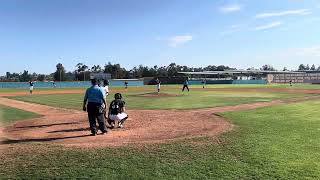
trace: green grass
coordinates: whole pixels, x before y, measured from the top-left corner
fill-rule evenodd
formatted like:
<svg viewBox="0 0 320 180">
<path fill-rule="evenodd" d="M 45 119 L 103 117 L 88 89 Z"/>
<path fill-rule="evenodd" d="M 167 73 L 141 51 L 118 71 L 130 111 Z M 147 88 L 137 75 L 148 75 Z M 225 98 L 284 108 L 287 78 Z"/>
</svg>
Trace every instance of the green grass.
<svg viewBox="0 0 320 180">
<path fill-rule="evenodd" d="M 49 87 L 43 88 L 45 87 L 35 87 L 34 90 L 35 92 L 39 90 L 40 91 L 56 90 L 65 90 L 80 89 L 86 89 L 83 87 L 61 87 L 63 88 L 57 87 L 58 88 Z M 27 92 L 29 91 L 29 87 L 24 87 L 26 88 L 0 88 L 0 92 L 22 92 L 27 91 Z"/>
<path fill-rule="evenodd" d="M 195 138 L 177 141 L 165 144 L 151 145 L 140 147 L 129 146 L 113 148 L 109 147 L 96 149 L 63 148 L 59 146 L 36 144 L 27 144 L 16 147 L 11 147 L 0 163 L 0 178 L 46 179 L 81 178 L 102 179 L 210 179 L 320 179 L 320 173 L 320 121 L 319 116 L 320 102 L 316 101 L 305 102 L 238 112 L 222 113 L 222 115 L 230 119 L 236 125 L 233 131 L 226 133 L 219 137 L 219 141 L 209 138 Z"/>
<path fill-rule="evenodd" d="M 20 120 L 28 119 L 33 118 L 41 116 L 35 113 L 22 110 L 15 108 L 10 107 L 2 105 L 0 105 L 0 124 L 6 124 L 14 122 Z"/>
<path fill-rule="evenodd" d="M 261 93 L 231 92 L 198 91 L 186 92 L 183 93 L 178 90 L 170 90 L 168 91 L 161 91 L 169 94 L 179 95 L 172 97 L 171 96 L 165 97 L 143 97 L 141 92 L 134 93 L 130 92 L 123 92 L 124 98 L 127 108 L 138 109 L 180 109 L 201 108 L 221 106 L 243 104 L 243 103 L 262 102 L 292 97 L 307 96 L 303 94 L 281 93 Z M 35 95 L 29 96 L 23 96 L 9 97 L 18 100 L 48 105 L 51 106 L 75 109 L 81 109 L 83 101 L 83 94 L 59 94 L 39 95 Z M 111 102 L 113 95 L 112 93 L 108 98 L 108 102 Z"/>
<path fill-rule="evenodd" d="M 294 84 L 293 86 L 289 86 L 289 84 L 210 84 L 206 85 L 206 88 L 280 88 L 301 89 L 320 89 L 320 85 L 304 84 Z M 44 91 L 49 90 L 57 89 L 61 90 L 80 89 L 84 89 L 84 87 L 66 87 L 60 88 L 62 87 L 53 88 L 51 87 L 47 88 L 39 87 L 35 87 L 35 92 L 38 90 Z M 0 92 L 14 92 L 27 91 L 30 89 L 27 87 L 25 88 L 0 88 Z M 162 85 L 163 88 L 169 88 L 167 89 L 176 88 L 182 88 L 182 85 Z M 154 85 L 146 85 L 144 86 L 134 86 L 134 88 L 145 88 L 147 87 L 154 88 Z M 202 85 L 190 85 L 191 88 L 202 88 Z M 118 86 L 112 87 L 111 85 L 112 88 L 116 88 L 120 89 L 124 87 Z M 129 90 L 131 86 L 130 85 Z"/>
<path fill-rule="evenodd" d="M 207 87 L 205 88 L 279 88 L 298 89 L 320 89 L 320 85 L 316 84 L 293 84 L 293 86 L 291 86 L 288 84 L 209 84 L 205 86 Z M 202 85 L 191 85 L 191 87 L 196 88 L 202 88 Z M 180 87 L 182 86 L 173 85 L 173 86 Z"/>
</svg>

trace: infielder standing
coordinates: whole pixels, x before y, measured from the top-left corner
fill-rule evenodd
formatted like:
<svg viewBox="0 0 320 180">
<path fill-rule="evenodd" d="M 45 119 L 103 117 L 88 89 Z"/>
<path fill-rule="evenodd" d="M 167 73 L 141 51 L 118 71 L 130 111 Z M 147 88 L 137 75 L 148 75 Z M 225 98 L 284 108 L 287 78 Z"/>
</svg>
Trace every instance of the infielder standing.
<svg viewBox="0 0 320 180">
<path fill-rule="evenodd" d="M 157 90 L 158 95 L 160 92 L 161 85 L 161 81 L 157 78 L 156 80 Z"/>
<path fill-rule="evenodd" d="M 205 88 L 206 82 L 206 80 L 204 78 L 201 82 L 201 83 L 203 87 L 204 88 Z"/>
</svg>

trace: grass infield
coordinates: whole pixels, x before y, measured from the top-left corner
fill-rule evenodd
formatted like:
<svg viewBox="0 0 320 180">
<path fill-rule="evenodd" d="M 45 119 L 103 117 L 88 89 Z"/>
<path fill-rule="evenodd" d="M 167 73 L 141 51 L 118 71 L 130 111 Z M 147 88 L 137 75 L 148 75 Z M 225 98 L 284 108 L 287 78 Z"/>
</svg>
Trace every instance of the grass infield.
<svg viewBox="0 0 320 180">
<path fill-rule="evenodd" d="M 0 105 L 0 124 L 6 124 L 14 122 L 19 120 L 23 120 L 33 118 L 39 117 L 41 116 L 35 113 L 22 110 L 15 108 L 10 107 L 2 105 Z"/>
</svg>

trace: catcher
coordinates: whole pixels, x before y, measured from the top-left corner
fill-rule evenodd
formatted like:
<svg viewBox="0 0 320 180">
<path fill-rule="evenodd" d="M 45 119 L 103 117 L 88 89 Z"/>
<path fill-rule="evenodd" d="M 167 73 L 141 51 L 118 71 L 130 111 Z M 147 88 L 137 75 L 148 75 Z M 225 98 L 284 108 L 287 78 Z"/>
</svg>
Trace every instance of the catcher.
<svg viewBox="0 0 320 180">
<path fill-rule="evenodd" d="M 125 112 L 125 106 L 124 108 L 125 103 L 126 102 L 122 101 L 122 96 L 120 93 L 116 93 L 114 96 L 115 100 L 113 100 L 110 104 L 109 108 L 108 117 L 106 117 L 108 120 L 109 125 L 110 123 L 111 129 L 115 127 L 115 122 L 118 121 L 118 128 L 123 128 L 123 126 L 124 122 L 128 119 L 128 115 Z"/>
</svg>

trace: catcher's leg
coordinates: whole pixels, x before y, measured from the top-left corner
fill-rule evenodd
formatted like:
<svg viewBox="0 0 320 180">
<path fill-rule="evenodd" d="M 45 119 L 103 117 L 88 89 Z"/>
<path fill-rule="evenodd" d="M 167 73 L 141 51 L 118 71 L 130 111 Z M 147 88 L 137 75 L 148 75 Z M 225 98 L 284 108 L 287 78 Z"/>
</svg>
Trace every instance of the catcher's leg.
<svg viewBox="0 0 320 180">
<path fill-rule="evenodd" d="M 115 126 L 115 121 L 110 119 L 111 118 L 107 118 L 107 120 L 108 124 L 112 127 L 109 128 L 113 129 Z"/>
<path fill-rule="evenodd" d="M 119 121 L 118 126 L 119 128 L 123 128 L 124 122 L 128 119 L 128 115 L 126 115 L 126 117 Z"/>
</svg>

